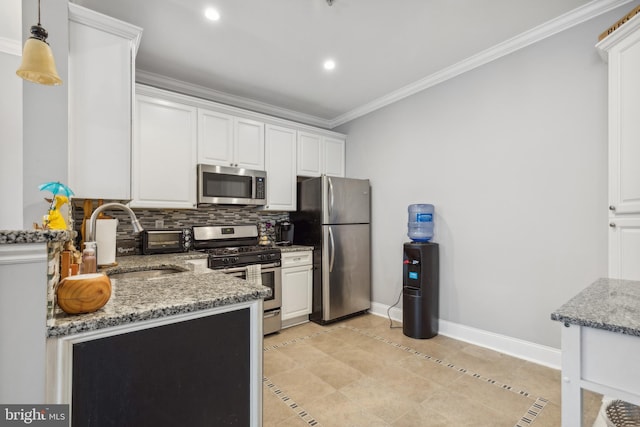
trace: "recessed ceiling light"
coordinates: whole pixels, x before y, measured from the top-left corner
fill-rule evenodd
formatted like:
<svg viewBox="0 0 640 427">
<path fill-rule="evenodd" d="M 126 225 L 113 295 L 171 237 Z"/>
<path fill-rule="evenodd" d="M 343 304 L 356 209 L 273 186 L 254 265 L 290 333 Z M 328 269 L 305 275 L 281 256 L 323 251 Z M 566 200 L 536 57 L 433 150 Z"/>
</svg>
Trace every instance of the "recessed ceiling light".
<svg viewBox="0 0 640 427">
<path fill-rule="evenodd" d="M 212 8 L 207 8 L 205 11 L 205 17 L 210 20 L 214 21 L 218 21 L 220 19 L 220 15 L 218 11 L 216 9 Z"/>
<path fill-rule="evenodd" d="M 323 66 L 325 70 L 331 70 L 335 69 L 336 65 L 335 61 L 331 59 L 329 59 L 324 62 Z"/>
</svg>

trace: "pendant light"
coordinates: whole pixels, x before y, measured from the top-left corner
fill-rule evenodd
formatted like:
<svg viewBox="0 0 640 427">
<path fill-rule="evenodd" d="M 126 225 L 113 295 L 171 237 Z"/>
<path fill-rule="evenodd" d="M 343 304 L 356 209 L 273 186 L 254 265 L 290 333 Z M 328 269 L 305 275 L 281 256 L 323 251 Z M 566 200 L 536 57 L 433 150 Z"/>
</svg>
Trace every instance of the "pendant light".
<svg viewBox="0 0 640 427">
<path fill-rule="evenodd" d="M 45 85 L 61 85 L 62 81 L 57 72 L 53 55 L 50 47 L 46 40 L 48 36 L 47 32 L 40 24 L 40 0 L 38 0 L 38 23 L 30 28 L 31 37 L 26 41 L 24 46 L 21 65 L 16 73 L 19 77 L 32 82 Z"/>
</svg>

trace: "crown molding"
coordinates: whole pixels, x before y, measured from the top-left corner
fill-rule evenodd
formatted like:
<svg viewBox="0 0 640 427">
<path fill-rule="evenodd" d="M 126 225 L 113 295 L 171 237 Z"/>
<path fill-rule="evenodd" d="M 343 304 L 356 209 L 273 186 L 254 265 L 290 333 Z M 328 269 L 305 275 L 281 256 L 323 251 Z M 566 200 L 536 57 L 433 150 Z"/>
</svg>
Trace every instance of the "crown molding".
<svg viewBox="0 0 640 427">
<path fill-rule="evenodd" d="M 632 17 L 632 18 L 599 42 L 596 46 L 603 60 L 608 61 L 608 53 L 610 49 L 629 37 L 634 36 L 635 32 L 640 26 L 640 14 L 639 14 Z"/>
<path fill-rule="evenodd" d="M 586 4 L 547 22 L 445 68 L 332 119 L 326 119 L 298 112 L 247 98 L 234 95 L 167 77 L 140 69 L 136 70 L 136 80 L 141 83 L 241 108 L 327 129 L 331 129 L 358 118 L 408 97 L 519 50 L 629 3 L 634 0 L 594 0 Z"/>
<path fill-rule="evenodd" d="M 469 71 L 547 38 L 608 12 L 632 1 L 633 0 L 595 0 L 534 28 L 496 45 L 410 84 L 330 120 L 330 128 L 336 127 L 427 89 Z"/>
<path fill-rule="evenodd" d="M 22 56 L 22 50 L 21 41 L 2 37 L 0 37 L 0 52 L 12 55 L 18 56 Z"/>
<path fill-rule="evenodd" d="M 136 69 L 136 81 L 140 83 L 185 94 L 228 105 L 274 116 L 302 123 L 327 129 L 330 129 L 331 121 L 326 119 L 282 108 L 269 104 L 247 98 L 234 95 L 160 75 L 155 73 L 139 69 Z"/>
<path fill-rule="evenodd" d="M 143 30 L 142 28 L 100 13 L 94 11 L 78 5 L 74 3 L 68 3 L 69 20 L 77 23 L 86 25 L 123 38 L 132 40 L 134 43 L 134 55 L 139 46 Z"/>
</svg>

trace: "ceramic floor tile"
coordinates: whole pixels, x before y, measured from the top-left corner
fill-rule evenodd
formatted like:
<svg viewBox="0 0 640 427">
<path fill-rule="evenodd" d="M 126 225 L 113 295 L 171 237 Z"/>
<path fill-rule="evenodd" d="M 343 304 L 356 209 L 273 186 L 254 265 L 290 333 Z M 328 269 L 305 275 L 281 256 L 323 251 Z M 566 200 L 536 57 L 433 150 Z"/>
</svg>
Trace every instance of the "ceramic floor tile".
<svg viewBox="0 0 640 427">
<path fill-rule="evenodd" d="M 299 364 L 292 358 L 277 350 L 271 350 L 263 353 L 263 374 L 268 377 L 278 373 L 299 367 Z"/>
<path fill-rule="evenodd" d="M 414 408 L 413 402 L 400 395 L 386 383 L 370 377 L 365 377 L 360 380 L 342 388 L 340 392 L 367 412 L 376 416 L 389 423 L 394 421 Z"/>
<path fill-rule="evenodd" d="M 423 358 L 415 355 L 408 355 L 395 361 L 395 364 L 413 373 L 443 386 L 447 386 L 464 374 L 455 369 L 450 368 L 446 366 Z"/>
<path fill-rule="evenodd" d="M 336 392 L 314 401 L 310 402 L 305 409 L 314 414 L 315 419 L 324 427 L 387 427 L 389 424 L 371 413 L 364 408 L 349 399 L 342 393 Z"/>
<path fill-rule="evenodd" d="M 434 413 L 448 421 L 443 425 L 461 427 L 513 427 L 519 419 L 521 415 L 515 419 L 511 416 L 500 411 L 486 406 L 475 400 L 469 398 L 454 391 L 443 389 L 436 393 L 429 399 L 422 403 L 422 410 L 416 414 L 418 419 L 425 418 L 429 418 Z"/>
<path fill-rule="evenodd" d="M 528 398 L 513 392 L 504 389 L 494 384 L 488 383 L 473 377 L 465 375 L 456 380 L 447 387 L 447 390 L 454 392 L 464 397 L 466 401 L 473 401 L 506 415 L 511 419 L 517 419 L 527 412 L 527 411 L 535 401 L 535 396 Z"/>
<path fill-rule="evenodd" d="M 303 407 L 308 402 L 336 391 L 336 389 L 318 377 L 310 371 L 303 368 L 298 368 L 278 373 L 268 378 L 275 384 L 288 396 Z"/>
<path fill-rule="evenodd" d="M 325 326 L 309 323 L 289 328 L 265 338 L 264 372 L 268 379 L 282 394 L 275 395 L 265 388 L 265 427 L 284 427 L 308 425 L 310 419 L 322 426 L 369 426 L 412 427 L 431 426 L 480 427 L 515 426 L 540 396 L 549 400 L 531 425 L 544 427 L 560 426 L 560 372 L 440 335 L 430 339 L 416 339 L 405 336 L 401 327 L 390 329 L 388 319 L 369 314 Z M 585 411 L 585 426 L 590 426 L 599 409 L 600 396 L 587 392 L 584 397 Z M 521 390 L 528 392 L 529 397 L 515 393 Z M 502 386 L 513 387 L 516 392 L 507 390 Z M 488 379 L 497 381 L 498 385 L 488 383 Z"/>
<path fill-rule="evenodd" d="M 292 416 L 292 409 L 278 397 L 271 393 L 268 389 L 264 388 L 263 391 L 263 426 L 275 426 L 282 421 L 286 420 Z"/>
<path fill-rule="evenodd" d="M 334 358 L 330 357 L 311 365 L 306 366 L 306 369 L 314 373 L 318 377 L 335 388 L 335 389 L 339 389 L 360 379 L 364 375 L 360 371 Z"/>
</svg>

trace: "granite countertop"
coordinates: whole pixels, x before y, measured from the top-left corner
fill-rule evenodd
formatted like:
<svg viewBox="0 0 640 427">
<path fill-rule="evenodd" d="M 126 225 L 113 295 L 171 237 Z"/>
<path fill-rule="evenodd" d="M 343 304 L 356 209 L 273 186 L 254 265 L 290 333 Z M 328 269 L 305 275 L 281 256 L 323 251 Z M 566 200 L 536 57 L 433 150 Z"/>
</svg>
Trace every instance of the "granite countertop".
<svg viewBox="0 0 640 427">
<path fill-rule="evenodd" d="M 18 244 L 35 243 L 58 242 L 71 241 L 77 232 L 66 230 L 0 230 L 0 244 Z"/>
<path fill-rule="evenodd" d="M 631 335 L 640 336 L 640 281 L 600 278 L 557 310 L 551 314 L 551 319 L 563 322 L 567 324 L 573 324 L 611 331 Z"/>
<path fill-rule="evenodd" d="M 206 254 L 195 252 L 182 254 L 126 256 L 117 258 L 117 266 L 101 269 L 102 272 L 111 273 L 162 268 L 173 268 L 185 271 L 182 272 L 144 279 L 135 278 L 111 279 L 112 287 L 112 295 L 107 304 L 96 312 L 77 315 L 65 314 L 57 305 L 54 315 L 47 322 L 47 337 L 57 337 L 158 318 L 208 309 L 216 307 L 260 299 L 270 295 L 270 289 L 263 286 L 257 286 L 250 282 L 206 268 L 206 264 L 194 266 L 193 261 L 206 259 Z"/>
</svg>

